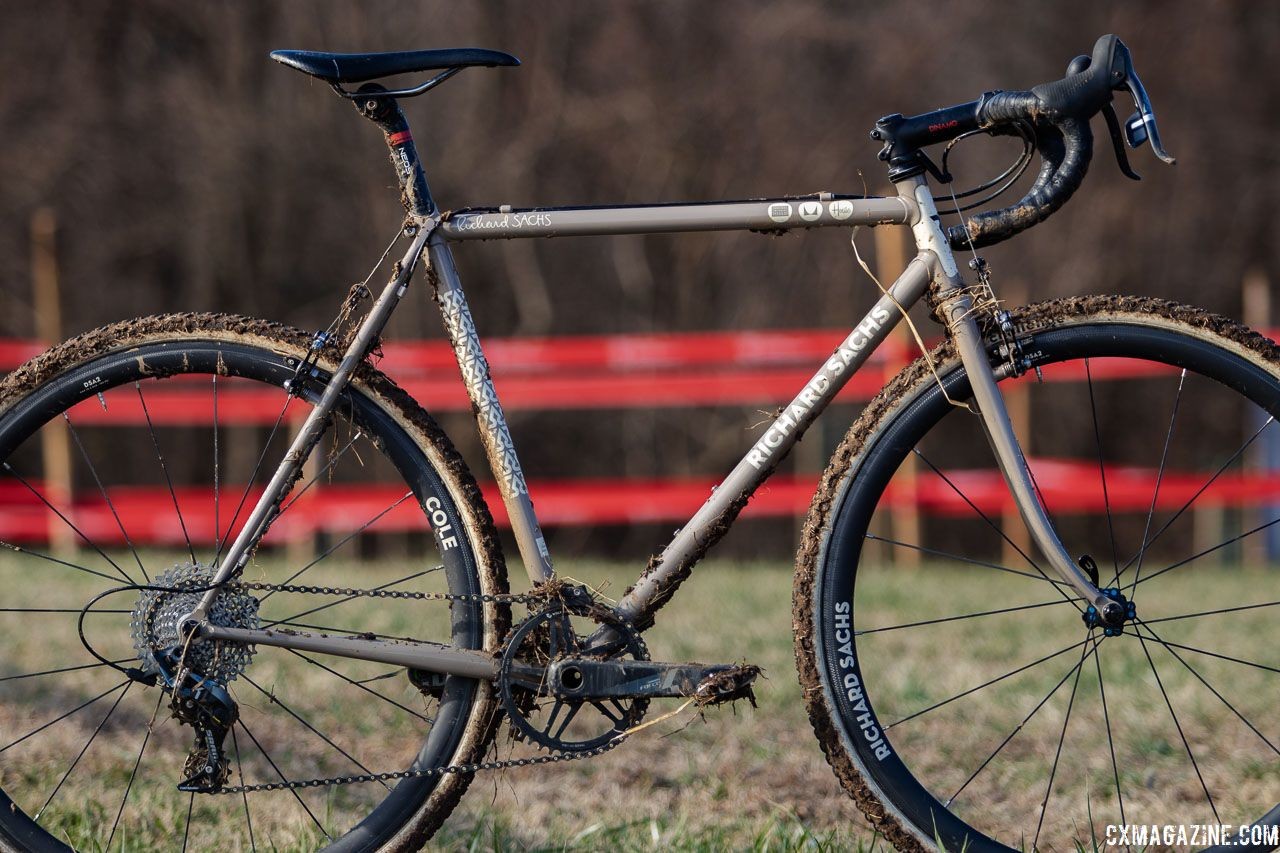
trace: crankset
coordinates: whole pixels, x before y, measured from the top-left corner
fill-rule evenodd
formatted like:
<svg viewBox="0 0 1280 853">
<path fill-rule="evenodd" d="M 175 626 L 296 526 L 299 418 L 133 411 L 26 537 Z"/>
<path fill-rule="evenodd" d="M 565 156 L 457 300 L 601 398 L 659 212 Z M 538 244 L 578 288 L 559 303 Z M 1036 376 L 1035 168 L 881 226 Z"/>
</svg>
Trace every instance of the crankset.
<svg viewBox="0 0 1280 853">
<path fill-rule="evenodd" d="M 518 738 L 528 740 L 544 748 L 569 753 L 597 749 L 619 739 L 639 725 L 652 698 L 687 698 L 704 707 L 745 698 L 755 704 L 751 687 L 761 668 L 745 665 L 653 662 L 638 631 L 592 597 L 584 587 L 565 586 L 541 609 L 516 627 L 503 650 L 499 686 L 504 708 Z M 610 642 L 602 647 L 591 642 L 602 626 L 609 628 Z"/>
</svg>

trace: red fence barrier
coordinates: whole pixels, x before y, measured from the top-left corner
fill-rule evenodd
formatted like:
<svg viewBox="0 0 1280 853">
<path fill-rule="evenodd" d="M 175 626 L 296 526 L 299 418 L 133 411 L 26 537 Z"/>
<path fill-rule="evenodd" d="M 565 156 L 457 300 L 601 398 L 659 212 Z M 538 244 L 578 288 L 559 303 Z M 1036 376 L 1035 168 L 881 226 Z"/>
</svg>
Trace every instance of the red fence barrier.
<svg viewBox="0 0 1280 853">
<path fill-rule="evenodd" d="M 775 405 L 789 401 L 846 334 L 841 330 L 786 331 L 607 336 L 495 340 L 485 345 L 504 405 L 510 410 L 686 407 L 708 405 Z M 531 481 L 540 520 L 548 526 L 681 522 L 689 517 L 710 493 L 714 479 L 610 479 Z M 70 509 L 78 527 L 94 542 L 122 544 L 121 522 L 136 543 L 180 544 L 182 533 L 171 523 L 172 499 L 165 488 L 113 488 L 111 498 L 120 522 L 96 491 L 74 496 Z M 381 366 L 432 411 L 469 410 L 451 350 L 444 342 L 387 343 Z M 343 484 L 317 488 L 305 496 L 306 511 L 282 515 L 274 536 L 302 539 L 320 531 L 343 531 L 384 509 L 399 496 L 394 487 Z M 1095 462 L 1041 459 L 1033 462 L 1046 504 L 1058 513 L 1096 513 L 1104 508 Z M 166 425 L 211 425 L 213 410 L 205 384 L 175 378 L 146 396 L 151 421 Z M 0 541 L 40 542 L 49 536 L 48 511 L 22 483 L 0 480 Z M 764 485 L 745 510 L 748 517 L 787 517 L 806 512 L 817 477 L 777 475 Z M 1280 479 L 1261 474 L 1223 474 L 1196 501 L 1198 507 L 1280 502 Z M 218 399 L 218 422 L 227 425 L 272 424 L 281 411 L 279 390 L 227 390 Z M 891 339 L 841 393 L 844 401 L 866 400 L 915 353 L 905 340 Z M 1146 512 L 1155 488 L 1155 469 L 1115 468 L 1106 471 L 1112 510 Z M 993 469 L 948 472 L 950 477 L 980 509 L 993 516 L 1014 509 L 999 473 Z M 890 495 L 901 506 L 940 516 L 973 511 L 942 479 L 920 477 L 909 493 Z M 139 402 L 123 395 L 107 409 L 88 399 L 73 415 L 76 424 L 143 425 Z M 177 498 L 192 540 L 214 541 L 214 509 L 206 491 L 178 490 Z M 1165 471 L 1156 507 L 1176 511 L 1204 485 L 1203 476 Z M 1153 369 L 1126 359 L 1100 359 L 1090 362 L 1094 381 L 1147 374 Z M 421 530 L 423 518 L 412 501 L 407 501 L 377 522 L 381 531 Z M 42 349 L 31 341 L 0 340 L 0 371 L 10 370 Z M 1084 375 L 1068 366 L 1049 366 L 1043 370 L 1043 381 L 1082 381 Z M 500 523 L 507 521 L 495 488 L 485 487 L 486 497 Z M 223 484 L 224 493 L 238 495 L 244 487 Z"/>
</svg>

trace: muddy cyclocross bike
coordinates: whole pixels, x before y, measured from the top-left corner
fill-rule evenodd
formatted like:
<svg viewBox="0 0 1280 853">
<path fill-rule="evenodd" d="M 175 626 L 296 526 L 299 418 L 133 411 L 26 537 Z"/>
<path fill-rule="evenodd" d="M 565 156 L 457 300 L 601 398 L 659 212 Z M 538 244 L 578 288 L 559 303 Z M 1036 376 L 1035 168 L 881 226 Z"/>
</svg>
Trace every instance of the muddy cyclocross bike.
<svg viewBox="0 0 1280 853">
<path fill-rule="evenodd" d="M 473 49 L 351 55 L 278 50 L 273 59 L 326 82 L 384 133 L 408 216 L 393 242 L 408 242 L 380 295 L 356 285 L 332 326 L 315 334 L 228 314 L 177 314 L 121 322 L 67 341 L 16 370 L 0 386 L 0 446 L 8 514 L 47 518 L 50 543 L 7 537 L 0 616 L 0 845 L 17 849 L 407 849 L 425 843 L 481 770 L 591 758 L 626 741 L 658 698 L 712 705 L 748 696 L 756 667 L 653 661 L 640 635 L 818 415 L 922 297 L 946 332 L 941 343 L 902 371 L 867 405 L 831 458 L 806 521 L 795 572 L 794 647 L 806 706 L 830 765 L 879 833 L 900 849 L 1079 849 L 1131 825 L 1182 824 L 1209 846 L 1224 839 L 1271 847 L 1279 817 L 1274 579 L 1258 546 L 1280 513 L 1235 510 L 1242 496 L 1267 494 L 1255 460 L 1273 443 L 1280 404 L 1280 354 L 1269 340 L 1221 317 L 1158 299 L 1086 295 L 1009 310 L 993 296 L 990 270 L 975 252 L 1046 220 L 1081 186 L 1094 147 L 1089 120 L 1103 112 L 1122 172 L 1134 178 L 1124 151 L 1146 143 L 1166 163 L 1151 106 L 1124 43 L 1106 35 L 1058 81 L 910 117 L 888 115 L 871 132 L 898 192 L 890 198 L 832 194 L 689 205 L 438 209 L 398 100 L 424 93 L 467 67 L 518 65 L 507 53 Z M 909 225 L 919 252 L 622 598 L 612 603 L 555 574 L 450 251 L 468 240 L 726 230 L 765 231 Z M 511 593 L 493 520 L 470 473 L 432 417 L 373 364 L 381 331 L 418 270 L 437 301 L 531 588 Z M 315 489 L 333 482 L 364 488 L 366 508 L 304 558 L 276 547 Z M 1004 174 L 968 192 L 953 191 L 947 157 L 956 141 L 980 134 L 1021 140 L 1022 153 Z M 117 508 L 155 485 L 166 495 L 150 535 L 176 543 L 174 553 L 138 549 Z M 58 493 L 48 445 L 69 447 L 80 491 L 93 494 L 97 512 Z M 1038 153 L 1040 172 L 1017 204 L 964 217 L 1012 185 Z M 421 86 L 391 90 L 368 80 L 430 70 Z M 1122 126 L 1111 105 L 1115 92 L 1131 94 L 1138 111 Z M 1010 411 L 1014 398 L 1035 427 L 1018 437 Z M 957 222 L 944 227 L 930 181 Z M 399 546 L 401 559 L 360 561 Z M 1002 477 L 981 475 L 992 454 Z M 1055 500 L 1093 510 L 1055 512 Z M 252 411 L 279 412 L 263 425 Z"/>
</svg>

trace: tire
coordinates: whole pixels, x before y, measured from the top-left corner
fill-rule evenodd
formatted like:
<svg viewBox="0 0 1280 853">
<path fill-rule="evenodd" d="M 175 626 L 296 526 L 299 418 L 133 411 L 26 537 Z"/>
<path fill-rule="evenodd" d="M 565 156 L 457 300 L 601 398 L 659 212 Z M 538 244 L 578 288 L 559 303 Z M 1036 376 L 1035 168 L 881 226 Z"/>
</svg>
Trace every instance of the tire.
<svg viewBox="0 0 1280 853">
<path fill-rule="evenodd" d="M 836 776 L 874 828 L 900 850 L 1096 849 L 1101 845 L 1205 847 L 1219 842 L 1211 835 L 1194 836 L 1195 825 L 1259 823 L 1243 849 L 1275 849 L 1280 809 L 1276 804 L 1280 706 L 1275 700 L 1280 658 L 1273 636 L 1280 582 L 1251 545 L 1278 519 L 1276 505 L 1236 511 L 1241 496 L 1269 494 L 1248 463 L 1273 442 L 1280 408 L 1280 350 L 1263 337 L 1207 312 L 1158 300 L 1107 296 L 1060 300 L 1022 309 L 1015 316 L 1018 339 L 1035 370 L 1001 383 L 1019 431 L 1040 496 L 1070 554 L 1095 556 L 1102 584 L 1121 590 L 1137 611 L 1118 637 L 1087 626 L 1080 605 L 1042 574 L 1036 552 L 1018 541 L 1023 522 L 1012 513 L 977 418 L 948 402 L 923 358 L 905 369 L 868 406 L 834 453 L 810 508 L 797 563 L 793 602 L 797 666 L 811 722 Z M 949 397 L 961 402 L 970 396 L 965 373 L 949 343 L 932 353 Z M 1187 836 L 1142 840 L 1117 836 L 1119 824 L 1183 826 Z M 929 514 L 911 515 L 917 500 L 931 507 Z"/>
<path fill-rule="evenodd" d="M 310 335 L 275 324 L 225 315 L 180 313 L 118 323 L 70 340 L 21 367 L 0 383 L 0 448 L 8 507 L 0 516 L 0 537 L 9 548 L 0 564 L 7 605 L 0 622 L 0 847 L 24 850 L 267 848 L 353 850 L 417 850 L 455 807 L 471 780 L 464 773 L 310 790 L 219 796 L 179 794 L 193 730 L 173 720 L 162 689 L 126 679 L 114 668 L 96 665 L 86 646 L 124 666 L 146 668 L 145 652 L 130 644 L 155 642 L 178 605 L 127 586 L 146 577 L 161 587 L 208 570 L 257 499 L 244 484 L 265 484 L 339 354 L 326 349 L 317 363 L 318 378 L 291 400 L 282 387 L 308 352 Z M 505 570 L 492 518 L 460 456 L 430 416 L 383 374 L 365 363 L 336 409 L 310 469 L 304 472 L 244 573 L 243 580 L 477 595 L 477 601 L 442 602 L 253 592 L 255 603 L 227 598 L 241 616 L 257 608 L 257 624 L 419 638 L 495 653 L 509 626 L 509 607 L 478 598 L 508 592 Z M 246 664 L 228 644 L 211 650 L 241 714 L 225 743 L 232 785 L 374 773 L 481 761 L 495 733 L 498 709 L 490 684 L 456 677 L 422 687 L 385 665 L 258 647 Z M 350 484 L 351 501 L 314 534 L 315 556 L 297 570 L 311 528 L 293 522 L 323 512 L 326 504 L 308 500 L 331 483 Z M 68 510 L 44 454 L 61 440 L 73 462 L 78 503 Z M 25 739 L 14 736 L 81 704 L 122 679 L 125 686 Z M 160 550 L 136 548 L 127 526 L 146 523 Z M 77 615 L 93 596 L 111 587 L 127 587 L 94 605 L 105 614 Z M 282 408 L 273 425 L 245 419 L 266 405 Z M 51 545 L 31 541 L 33 517 L 50 526 Z M 200 424 L 212 401 L 217 427 Z M 32 676 L 54 659 L 59 673 Z M 75 634 L 78 620 L 84 624 L 86 645 Z M 31 613 L 36 604 L 63 613 Z M 388 551 L 397 559 L 365 559 Z M 384 510 L 386 494 L 400 496 Z"/>
</svg>

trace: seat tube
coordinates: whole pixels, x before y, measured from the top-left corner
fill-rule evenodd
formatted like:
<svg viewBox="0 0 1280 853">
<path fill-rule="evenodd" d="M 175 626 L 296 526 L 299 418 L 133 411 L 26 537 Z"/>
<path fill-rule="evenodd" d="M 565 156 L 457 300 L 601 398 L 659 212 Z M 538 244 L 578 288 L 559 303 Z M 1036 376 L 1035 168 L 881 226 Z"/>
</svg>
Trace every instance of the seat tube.
<svg viewBox="0 0 1280 853">
<path fill-rule="evenodd" d="M 918 247 L 935 258 L 934 277 L 938 287 L 939 312 L 953 339 L 970 380 L 973 396 L 1000 470 L 1037 547 L 1060 577 L 1072 586 L 1084 600 L 1096 606 L 1102 614 L 1110 615 L 1119 605 L 1102 594 L 1070 556 L 1036 495 L 1027 464 L 1011 423 L 972 310 L 972 301 L 966 293 L 954 258 L 942 231 L 931 193 L 922 175 L 899 182 L 899 193 L 917 202 L 921 218 L 912 225 Z"/>
<path fill-rule="evenodd" d="M 521 556 L 531 581 L 537 584 L 553 577 L 552 561 L 533 508 L 527 485 L 491 375 L 453 260 L 450 248 L 441 231 L 435 229 L 428 239 L 429 277 L 471 404 L 490 468 L 497 482 Z"/>
</svg>

